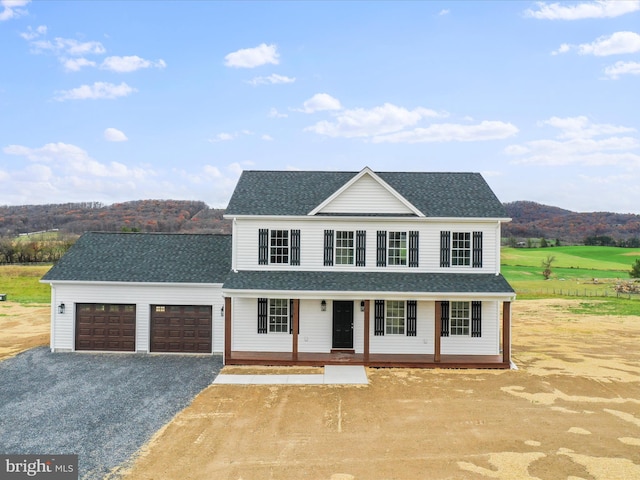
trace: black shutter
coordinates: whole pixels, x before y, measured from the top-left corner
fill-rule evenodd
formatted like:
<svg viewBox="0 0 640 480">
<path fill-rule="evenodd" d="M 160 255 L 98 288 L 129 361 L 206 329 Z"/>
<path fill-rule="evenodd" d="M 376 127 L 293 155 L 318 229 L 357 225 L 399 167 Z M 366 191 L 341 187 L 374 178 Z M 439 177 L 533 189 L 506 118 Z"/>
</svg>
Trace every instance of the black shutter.
<svg viewBox="0 0 640 480">
<path fill-rule="evenodd" d="M 377 260 L 376 265 L 379 267 L 385 267 L 387 262 L 386 258 L 387 246 L 387 231 L 377 231 Z"/>
<path fill-rule="evenodd" d="M 471 318 L 472 323 L 471 326 L 471 337 L 481 337 L 481 319 L 482 303 L 479 301 L 472 301 Z"/>
<path fill-rule="evenodd" d="M 356 233 L 356 266 L 366 266 L 366 231 L 358 230 Z"/>
<path fill-rule="evenodd" d="M 289 307 L 289 334 L 293 334 L 294 313 L 294 300 L 290 298 Z"/>
<path fill-rule="evenodd" d="M 406 336 L 416 336 L 417 332 L 417 302 L 414 300 L 408 300 L 407 303 L 407 327 Z"/>
<path fill-rule="evenodd" d="M 324 230 L 324 266 L 333 266 L 334 262 L 333 254 L 334 252 L 334 230 Z"/>
<path fill-rule="evenodd" d="M 440 267 L 450 267 L 450 231 L 440 231 Z"/>
<path fill-rule="evenodd" d="M 472 262 L 472 268 L 482 268 L 482 259 L 483 255 L 482 251 L 483 245 L 483 233 L 480 231 L 476 232 L 473 232 L 473 239 Z"/>
<path fill-rule="evenodd" d="M 384 328 L 385 304 L 383 300 L 375 300 L 374 317 L 375 318 L 374 333 L 375 336 L 384 336 Z"/>
<path fill-rule="evenodd" d="M 409 267 L 418 267 L 419 265 L 419 231 L 409 231 Z"/>
<path fill-rule="evenodd" d="M 441 337 L 449 337 L 449 301 L 441 301 Z"/>
<path fill-rule="evenodd" d="M 267 298 L 258 298 L 258 323 L 257 334 L 266 334 L 267 332 L 268 305 L 268 301 Z"/>
<path fill-rule="evenodd" d="M 291 248 L 290 265 L 296 266 L 300 266 L 300 230 L 298 229 L 296 230 L 291 230 L 290 234 L 291 238 Z"/>
<path fill-rule="evenodd" d="M 259 265 L 268 265 L 268 237 L 269 229 L 259 229 L 258 248 L 258 261 Z"/>
</svg>

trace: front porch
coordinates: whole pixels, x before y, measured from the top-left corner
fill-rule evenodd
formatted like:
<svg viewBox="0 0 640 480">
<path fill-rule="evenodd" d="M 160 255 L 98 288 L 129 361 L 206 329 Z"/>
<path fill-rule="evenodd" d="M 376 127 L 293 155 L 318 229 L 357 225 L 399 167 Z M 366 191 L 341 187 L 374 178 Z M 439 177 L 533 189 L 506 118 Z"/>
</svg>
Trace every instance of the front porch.
<svg viewBox="0 0 640 480">
<path fill-rule="evenodd" d="M 225 365 L 256 365 L 289 366 L 359 365 L 374 367 L 434 368 L 494 369 L 510 369 L 510 361 L 505 361 L 502 355 L 440 355 L 440 361 L 436 361 L 434 355 L 430 354 L 369 354 L 336 352 L 332 353 L 299 353 L 295 354 L 290 352 L 250 352 L 232 351 L 225 358 Z"/>
</svg>

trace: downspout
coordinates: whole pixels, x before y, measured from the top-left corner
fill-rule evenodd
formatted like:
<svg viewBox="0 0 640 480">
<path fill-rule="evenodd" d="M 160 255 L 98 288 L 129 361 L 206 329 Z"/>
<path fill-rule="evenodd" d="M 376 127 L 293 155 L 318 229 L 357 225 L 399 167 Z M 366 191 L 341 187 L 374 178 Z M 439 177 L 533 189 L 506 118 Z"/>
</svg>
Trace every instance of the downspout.
<svg viewBox="0 0 640 480">
<path fill-rule="evenodd" d="M 502 221 L 498 220 L 496 227 L 496 269 L 495 275 L 497 276 L 500 274 L 501 254 L 501 222 Z"/>
<path fill-rule="evenodd" d="M 55 328 L 57 308 L 56 305 L 57 305 L 56 296 L 56 290 L 52 283 L 50 284 L 51 290 L 51 312 L 50 319 L 51 317 L 50 334 L 50 349 L 52 353 L 55 351 L 54 343 L 55 335 L 54 336 Z"/>
<path fill-rule="evenodd" d="M 232 223 L 232 271 L 236 271 L 237 269 L 237 263 L 236 259 L 237 251 L 237 244 L 236 246 L 237 238 L 237 219 L 238 218 L 234 217 Z"/>
</svg>

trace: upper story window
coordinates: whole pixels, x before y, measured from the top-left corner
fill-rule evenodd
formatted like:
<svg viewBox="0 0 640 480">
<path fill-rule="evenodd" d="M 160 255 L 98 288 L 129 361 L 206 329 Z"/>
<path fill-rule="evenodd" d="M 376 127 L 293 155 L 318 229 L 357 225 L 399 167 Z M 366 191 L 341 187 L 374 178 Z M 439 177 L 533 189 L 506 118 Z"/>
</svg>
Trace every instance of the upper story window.
<svg viewBox="0 0 640 480">
<path fill-rule="evenodd" d="M 270 230 L 270 263 L 275 264 L 289 264 L 289 230 Z"/>
<path fill-rule="evenodd" d="M 440 231 L 440 267 L 452 267 L 450 266 L 463 267 L 482 268 L 483 258 L 483 232 L 479 231 L 471 232 L 462 232 Z"/>
<path fill-rule="evenodd" d="M 344 265 L 366 266 L 366 231 L 362 230 L 350 231 L 324 230 L 324 266 Z"/>
<path fill-rule="evenodd" d="M 388 245 L 388 265 L 407 265 L 407 232 L 389 232 Z"/>
<path fill-rule="evenodd" d="M 454 266 L 470 266 L 471 250 L 471 241 L 469 232 L 452 232 L 451 247 L 451 264 Z"/>
<path fill-rule="evenodd" d="M 258 265 L 279 264 L 300 265 L 300 230 L 263 229 L 259 229 L 258 236 Z"/>
<path fill-rule="evenodd" d="M 402 232 L 384 231 L 377 231 L 377 237 L 376 264 L 378 267 L 391 266 L 400 266 L 419 267 L 419 231 Z"/>
<path fill-rule="evenodd" d="M 353 265 L 354 261 L 354 231 L 335 231 L 335 263 L 338 265 Z"/>
</svg>

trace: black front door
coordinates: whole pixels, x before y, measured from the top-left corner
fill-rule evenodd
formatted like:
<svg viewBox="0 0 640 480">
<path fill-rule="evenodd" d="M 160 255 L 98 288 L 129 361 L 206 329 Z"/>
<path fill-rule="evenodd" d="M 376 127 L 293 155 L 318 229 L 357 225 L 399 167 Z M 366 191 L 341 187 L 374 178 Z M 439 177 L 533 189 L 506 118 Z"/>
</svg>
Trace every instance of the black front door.
<svg viewBox="0 0 640 480">
<path fill-rule="evenodd" d="M 353 301 L 333 301 L 333 341 L 332 348 L 337 349 L 353 349 Z"/>
</svg>

